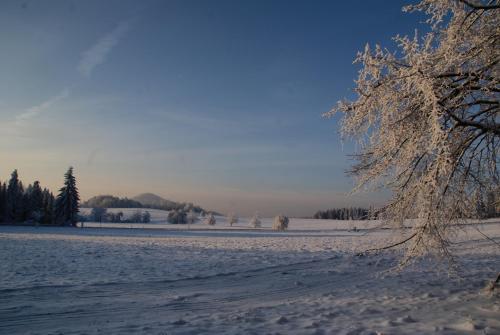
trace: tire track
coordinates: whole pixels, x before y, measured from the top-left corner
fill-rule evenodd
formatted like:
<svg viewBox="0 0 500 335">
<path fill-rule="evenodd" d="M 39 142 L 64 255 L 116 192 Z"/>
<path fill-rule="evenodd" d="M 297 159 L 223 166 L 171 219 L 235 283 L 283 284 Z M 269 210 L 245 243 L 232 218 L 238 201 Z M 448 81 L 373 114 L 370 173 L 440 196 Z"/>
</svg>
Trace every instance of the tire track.
<svg viewBox="0 0 500 335">
<path fill-rule="evenodd" d="M 72 329 L 85 328 L 92 324 L 118 323 L 124 320 L 134 320 L 141 321 L 141 315 L 167 315 L 171 318 L 180 317 L 187 312 L 194 313 L 208 313 L 214 310 L 221 311 L 232 311 L 250 306 L 258 306 L 273 305 L 303 297 L 317 294 L 351 285 L 353 276 L 328 275 L 328 270 L 333 269 L 347 258 L 336 256 L 331 258 L 285 265 L 273 266 L 260 269 L 164 281 L 64 287 L 39 287 L 32 289 L 11 290 L 1 296 L 0 321 L 0 333 L 12 334 L 29 332 L 35 330 L 46 332 L 54 331 L 54 325 L 71 325 Z M 17 308 L 8 304 L 26 307 Z M 363 280 L 361 273 L 358 280 Z"/>
</svg>

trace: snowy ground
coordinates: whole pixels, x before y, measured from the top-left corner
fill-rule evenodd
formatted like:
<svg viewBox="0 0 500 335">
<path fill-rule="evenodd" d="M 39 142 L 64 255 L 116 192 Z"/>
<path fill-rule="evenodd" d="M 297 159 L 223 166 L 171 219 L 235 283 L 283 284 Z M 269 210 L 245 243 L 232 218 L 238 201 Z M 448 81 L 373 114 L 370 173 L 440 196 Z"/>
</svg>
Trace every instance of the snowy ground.
<svg viewBox="0 0 500 335">
<path fill-rule="evenodd" d="M 264 228 L 256 230 L 247 228 L 247 220 L 243 219 L 231 229 L 222 217 L 214 227 L 197 224 L 191 226 L 189 232 L 183 225 L 168 225 L 161 219 L 165 213 L 153 212 L 153 224 L 145 225 L 86 224 L 84 229 L 68 228 L 0 227 L 0 334 L 111 334 L 134 333 L 157 334 L 331 334 L 500 334 L 500 296 L 485 293 L 482 287 L 500 271 L 500 250 L 498 245 L 486 240 L 471 226 L 465 228 L 456 238 L 453 248 L 457 254 L 458 275 L 448 277 L 444 263 L 437 267 L 432 259 L 424 260 L 400 273 L 386 272 L 396 264 L 397 255 L 392 252 L 357 258 L 354 252 L 388 243 L 393 237 L 390 230 L 367 230 L 377 223 L 328 221 L 292 219 L 289 232 L 277 233 L 270 231 L 271 220 L 264 220 Z M 482 232 L 500 242 L 500 219 L 479 226 Z M 358 232 L 350 231 L 356 225 Z"/>
</svg>

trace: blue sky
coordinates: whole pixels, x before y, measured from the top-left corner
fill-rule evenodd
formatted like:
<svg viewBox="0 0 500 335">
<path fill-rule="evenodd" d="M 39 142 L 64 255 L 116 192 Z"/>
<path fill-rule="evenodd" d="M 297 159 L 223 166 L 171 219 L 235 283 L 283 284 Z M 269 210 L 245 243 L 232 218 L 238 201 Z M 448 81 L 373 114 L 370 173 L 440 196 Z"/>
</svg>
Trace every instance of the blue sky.
<svg viewBox="0 0 500 335">
<path fill-rule="evenodd" d="M 413 34 L 414 29 L 424 30 L 422 15 L 402 13 L 401 8 L 407 1 L 74 1 L 0 1 L 0 139 L 0 179 L 4 181 L 15 167 L 25 183 L 37 180 L 56 191 L 67 167 L 74 166 L 83 198 L 104 193 L 130 197 L 143 192 L 153 192 L 173 200 L 191 201 L 219 211 L 234 211 L 246 215 L 258 211 L 266 216 L 280 212 L 295 216 L 310 216 L 315 210 L 338 206 L 379 204 L 386 195 L 378 194 L 346 196 L 354 183 L 344 173 L 350 163 L 346 156 L 354 151 L 353 143 L 342 143 L 338 131 L 338 118 L 326 120 L 320 117 L 339 100 L 351 96 L 357 69 L 351 62 L 366 43 L 378 43 L 393 48 L 391 37 L 397 34 Z"/>
</svg>

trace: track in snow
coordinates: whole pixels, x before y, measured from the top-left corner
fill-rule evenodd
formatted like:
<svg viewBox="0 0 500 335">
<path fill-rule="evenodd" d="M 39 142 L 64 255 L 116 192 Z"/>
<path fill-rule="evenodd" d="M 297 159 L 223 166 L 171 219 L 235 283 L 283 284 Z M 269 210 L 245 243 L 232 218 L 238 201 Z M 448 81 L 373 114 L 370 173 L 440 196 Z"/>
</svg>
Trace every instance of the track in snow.
<svg viewBox="0 0 500 335">
<path fill-rule="evenodd" d="M 4 290 L 0 298 L 0 306 L 4 306 L 0 312 L 0 333 L 5 334 L 24 333 L 32 331 L 47 333 L 53 331 L 52 325 L 71 325 L 72 331 L 78 332 L 90 325 L 95 326 L 134 321 L 139 322 L 154 315 L 165 315 L 168 320 L 180 319 L 186 313 L 209 313 L 215 310 L 219 312 L 245 308 L 279 304 L 301 297 L 310 296 L 353 285 L 351 276 L 347 273 L 341 275 L 331 272 L 342 258 L 334 257 L 330 259 L 264 268 L 256 270 L 217 275 L 206 277 L 196 277 L 160 282 L 116 283 L 81 286 L 54 286 Z M 8 307 L 13 301 L 17 307 Z"/>
</svg>

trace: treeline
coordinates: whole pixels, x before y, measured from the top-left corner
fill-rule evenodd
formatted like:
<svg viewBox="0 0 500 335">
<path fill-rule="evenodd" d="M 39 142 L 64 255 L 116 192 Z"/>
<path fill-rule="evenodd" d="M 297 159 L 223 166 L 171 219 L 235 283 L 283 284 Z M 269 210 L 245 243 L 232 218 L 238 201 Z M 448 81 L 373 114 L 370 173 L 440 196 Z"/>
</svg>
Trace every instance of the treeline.
<svg viewBox="0 0 500 335">
<path fill-rule="evenodd" d="M 374 218 L 370 216 L 370 210 L 365 208 L 357 207 L 350 207 L 348 208 L 334 208 L 323 211 L 317 211 L 313 216 L 314 219 L 322 219 L 343 220 L 366 220 Z"/>
<path fill-rule="evenodd" d="M 313 219 L 351 220 L 362 220 L 377 219 L 381 217 L 373 208 L 369 209 L 358 207 L 351 207 L 349 208 L 334 208 L 322 211 L 318 211 L 313 215 Z M 481 194 L 476 201 L 476 209 L 475 214 L 471 214 L 470 218 L 475 218 L 484 219 L 500 217 L 500 193 L 497 189 L 493 191 L 486 191 Z"/>
<path fill-rule="evenodd" d="M 96 222 L 123 223 L 151 223 L 151 214 L 147 211 L 137 210 L 127 217 L 125 217 L 124 213 L 121 211 L 115 213 L 113 212 L 108 212 L 106 208 L 94 207 L 89 215 L 81 215 L 79 219 L 83 222 L 90 221 Z"/>
<path fill-rule="evenodd" d="M 187 211 L 185 212 L 193 211 L 197 213 L 200 213 L 204 211 L 202 207 L 194 205 L 191 203 L 180 203 L 172 201 L 165 201 L 160 204 L 143 203 L 139 201 L 127 198 L 121 198 L 110 195 L 98 195 L 100 196 L 95 196 L 82 203 L 82 207 L 89 208 L 142 208 L 155 209 L 169 211 Z"/>
<path fill-rule="evenodd" d="M 57 225 L 64 225 L 75 226 L 78 220 L 79 200 L 80 200 L 72 167 L 70 167 L 64 176 L 64 185 L 59 191 L 56 198 L 48 188 L 42 188 L 39 181 L 35 181 L 25 188 L 22 182 L 19 178 L 17 170 L 14 170 L 9 181 L 2 183 L 0 180 L 0 222 L 6 224 L 17 224 L 21 223 L 32 224 Z"/>
<path fill-rule="evenodd" d="M 95 196 L 82 203 L 82 207 L 89 208 L 141 208 L 144 206 L 140 202 L 127 198 L 121 198 L 110 195 L 98 195 L 100 196 Z"/>
</svg>

